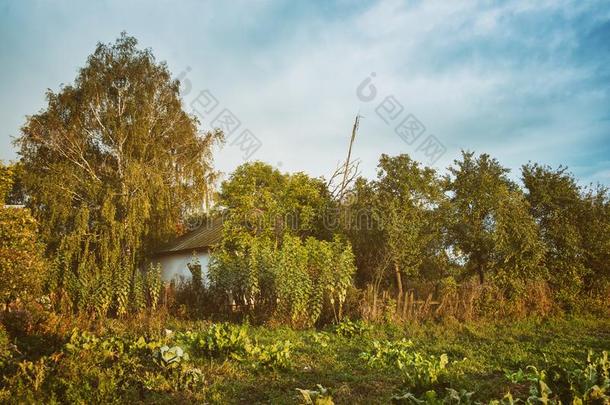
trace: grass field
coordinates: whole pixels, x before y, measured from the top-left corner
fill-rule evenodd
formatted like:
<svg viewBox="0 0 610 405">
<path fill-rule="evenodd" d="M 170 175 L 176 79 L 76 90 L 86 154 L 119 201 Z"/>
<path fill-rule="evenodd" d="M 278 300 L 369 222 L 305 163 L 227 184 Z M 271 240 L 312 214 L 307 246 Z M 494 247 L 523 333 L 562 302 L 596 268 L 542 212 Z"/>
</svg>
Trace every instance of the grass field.
<svg viewBox="0 0 610 405">
<path fill-rule="evenodd" d="M 344 322 L 338 326 L 319 330 L 296 331 L 286 328 L 257 327 L 170 320 L 109 320 L 95 333 L 76 331 L 36 333 L 20 337 L 8 337 L 16 347 L 9 344 L 0 359 L 3 377 L 0 402 L 29 403 L 39 402 L 124 403 L 150 402 L 155 403 L 259 403 L 286 404 L 305 403 L 308 394 L 313 402 L 345 404 L 362 403 L 418 403 L 414 398 L 428 398 L 426 403 L 434 403 L 454 389 L 456 398 L 463 389 L 460 403 L 500 401 L 509 391 L 513 397 L 540 404 L 545 398 L 570 403 L 577 396 L 587 403 L 605 403 L 603 396 L 608 394 L 608 361 L 599 360 L 602 352 L 610 350 L 610 320 L 589 318 L 555 318 L 551 319 L 495 323 L 408 325 L 371 325 L 360 322 Z M 594 351 L 594 359 L 587 369 L 588 350 Z M 304 395 L 296 389 L 311 390 Z"/>
</svg>

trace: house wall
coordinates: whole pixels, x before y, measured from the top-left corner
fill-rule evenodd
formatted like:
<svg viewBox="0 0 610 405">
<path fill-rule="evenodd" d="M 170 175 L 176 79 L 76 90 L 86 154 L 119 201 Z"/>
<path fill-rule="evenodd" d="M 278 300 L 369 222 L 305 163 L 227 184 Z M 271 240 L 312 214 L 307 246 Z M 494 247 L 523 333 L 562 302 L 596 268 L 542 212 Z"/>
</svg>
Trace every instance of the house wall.
<svg viewBox="0 0 610 405">
<path fill-rule="evenodd" d="M 180 252 L 160 255 L 154 258 L 153 263 L 160 263 L 161 267 L 162 277 L 163 281 L 170 281 L 173 279 L 179 280 L 181 276 L 186 280 L 191 279 L 192 275 L 187 265 L 193 261 L 193 251 L 188 252 Z M 209 260 L 209 252 L 207 251 L 194 252 L 199 260 L 202 268 L 202 276 L 204 281 L 207 285 L 207 280 Z"/>
</svg>

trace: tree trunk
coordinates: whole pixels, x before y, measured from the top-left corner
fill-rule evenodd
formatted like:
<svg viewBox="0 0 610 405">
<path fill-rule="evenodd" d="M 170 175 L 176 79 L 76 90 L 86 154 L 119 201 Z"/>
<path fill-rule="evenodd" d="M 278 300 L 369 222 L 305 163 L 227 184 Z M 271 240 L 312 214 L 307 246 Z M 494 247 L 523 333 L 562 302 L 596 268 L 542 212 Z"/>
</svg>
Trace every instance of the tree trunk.
<svg viewBox="0 0 610 405">
<path fill-rule="evenodd" d="M 479 280 L 481 285 L 484 284 L 484 271 L 483 266 L 479 266 L 478 269 Z"/>
<path fill-rule="evenodd" d="M 403 293 L 402 279 L 399 267 L 396 263 L 395 266 L 395 271 L 396 281 L 398 289 L 398 293 L 399 297 L 402 297 Z"/>
</svg>

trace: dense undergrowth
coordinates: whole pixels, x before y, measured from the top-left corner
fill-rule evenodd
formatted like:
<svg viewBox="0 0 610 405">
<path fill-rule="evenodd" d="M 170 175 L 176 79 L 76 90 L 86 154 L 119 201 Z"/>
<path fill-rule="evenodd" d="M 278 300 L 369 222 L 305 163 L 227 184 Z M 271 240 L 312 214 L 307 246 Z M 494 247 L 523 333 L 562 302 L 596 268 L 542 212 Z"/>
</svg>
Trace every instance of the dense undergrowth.
<svg viewBox="0 0 610 405">
<path fill-rule="evenodd" d="M 610 348 L 610 320 L 581 317 L 521 320 L 517 322 L 409 325 L 370 324 L 359 321 L 346 321 L 331 327 L 298 331 L 285 327 L 277 328 L 237 324 L 185 321 L 159 316 L 143 316 L 126 320 L 106 320 L 102 322 L 51 317 L 28 331 L 2 330 L 0 364 L 2 379 L 0 383 L 0 402 L 5 403 L 306 403 L 476 403 L 524 401 L 531 403 L 608 403 L 610 391 L 608 352 Z"/>
</svg>

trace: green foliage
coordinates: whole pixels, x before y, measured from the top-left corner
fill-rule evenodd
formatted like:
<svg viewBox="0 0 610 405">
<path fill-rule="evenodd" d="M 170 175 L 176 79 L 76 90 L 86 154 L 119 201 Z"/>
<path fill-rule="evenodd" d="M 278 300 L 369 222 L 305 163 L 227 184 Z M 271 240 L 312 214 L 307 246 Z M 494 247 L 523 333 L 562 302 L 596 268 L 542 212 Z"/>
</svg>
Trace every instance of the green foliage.
<svg viewBox="0 0 610 405">
<path fill-rule="evenodd" d="M 5 328 L 1 323 L 0 325 L 0 373 L 3 373 L 5 368 L 9 366 L 13 357 L 13 346 L 10 342 L 10 337 L 9 337 Z"/>
<path fill-rule="evenodd" d="M 13 187 L 14 181 L 14 167 L 10 166 L 11 165 L 7 166 L 0 162 L 0 201 L 4 205 L 7 199 L 8 194 L 9 194 Z"/>
<path fill-rule="evenodd" d="M 361 276 L 361 280 L 390 283 L 392 279 L 398 290 L 402 292 L 405 282 L 404 277 L 414 278 L 420 275 L 422 268 L 442 255 L 440 227 L 437 208 L 444 200 L 441 183 L 433 169 L 421 166 L 407 155 L 391 157 L 384 154 L 380 158 L 376 180 L 369 182 L 363 180 L 357 181 L 353 192 L 355 203 L 346 209 L 347 223 L 344 230 L 355 248 L 357 263 L 362 267 L 367 267 L 370 274 Z"/>
<path fill-rule="evenodd" d="M 179 83 L 172 79 L 166 65 L 156 61 L 150 50 L 138 50 L 136 39 L 123 34 L 114 44 L 99 44 L 72 85 L 63 86 L 59 93 L 48 92 L 46 109 L 28 118 L 18 142 L 23 170 L 23 187 L 34 216 L 40 223 L 42 237 L 54 259 L 48 287 L 58 297 L 65 297 L 64 307 L 104 315 L 111 313 L 120 315 L 151 305 L 140 270 L 148 255 L 175 234 L 183 214 L 203 205 L 208 198 L 210 185 L 216 174 L 212 169 L 211 149 L 222 136 L 219 132 L 198 135 L 196 119 L 183 111 L 179 95 Z"/>
<path fill-rule="evenodd" d="M 309 344 L 313 347 L 321 348 L 323 349 L 329 347 L 331 343 L 331 335 L 326 332 L 321 332 L 313 331 L 309 337 Z"/>
<path fill-rule="evenodd" d="M 597 357 L 590 351 L 583 367 L 566 368 L 559 366 L 554 366 L 549 370 L 540 370 L 534 366 L 528 366 L 524 372 L 521 368 L 516 372 L 507 372 L 505 376 L 513 385 L 526 385 L 527 389 L 527 394 L 516 394 L 506 393 L 502 399 L 491 400 L 489 404 L 511 404 L 515 403 L 538 404 L 560 404 L 564 403 L 577 404 L 584 404 L 607 403 L 610 399 L 610 380 L 609 376 L 610 364 L 607 353 L 603 352 Z M 448 388 L 444 397 L 438 396 L 437 391 L 429 390 L 419 397 L 411 393 L 397 395 L 392 398 L 394 403 L 401 404 L 483 404 L 470 398 L 476 393 L 463 390 L 458 391 Z"/>
<path fill-rule="evenodd" d="M 497 206 L 495 213 L 495 224 L 492 236 L 494 247 L 490 254 L 489 267 L 492 273 L 491 277 L 495 284 L 503 288 L 510 298 L 523 296 L 527 280 L 546 280 L 548 275 L 544 266 L 545 248 L 539 234 L 538 228 L 531 217 L 527 215 L 529 205 L 520 192 L 512 192 L 508 190 L 502 190 L 500 197 L 503 202 Z"/>
<path fill-rule="evenodd" d="M 197 351 L 208 355 L 219 356 L 217 355 L 229 356 L 235 352 L 242 352 L 250 342 L 248 334 L 247 327 L 243 325 L 236 325 L 228 323 L 220 323 L 218 324 L 211 324 L 204 332 L 188 332 L 184 335 L 180 335 L 178 339 L 183 340 Z"/>
<path fill-rule="evenodd" d="M 291 363 L 292 345 L 290 341 L 286 340 L 267 345 L 264 345 L 248 343 L 245 347 L 245 357 L 236 356 L 236 358 L 249 363 L 253 368 L 288 368 Z"/>
<path fill-rule="evenodd" d="M 604 291 L 610 284 L 610 241 L 608 235 L 610 235 L 610 197 L 607 187 L 599 185 L 596 188 L 587 190 L 582 197 L 581 209 L 578 223 L 582 239 L 584 258 L 584 264 L 588 270 L 584 278 L 584 286 L 587 291 L 603 295 Z"/>
<path fill-rule="evenodd" d="M 590 349 L 585 362 L 566 367 L 556 366 L 551 367 L 547 370 L 539 370 L 535 367 L 529 366 L 528 380 L 532 382 L 530 389 L 531 398 L 538 400 L 542 398 L 551 399 L 556 403 L 560 400 L 565 403 L 605 403 L 610 401 L 610 362 L 608 358 L 608 352 L 604 351 L 596 356 Z"/>
<path fill-rule="evenodd" d="M 156 359 L 159 365 L 165 368 L 174 368 L 178 367 L 181 362 L 188 361 L 188 354 L 184 353 L 183 349 L 178 346 L 171 347 L 166 346 L 162 346 L 157 353 Z"/>
<path fill-rule="evenodd" d="M 17 402 L 118 403 L 118 398 L 130 402 L 154 399 L 160 393 L 183 395 L 188 394 L 193 400 L 197 399 L 201 400 L 205 397 L 201 392 L 204 380 L 201 370 L 191 365 L 188 360 L 188 356 L 177 347 L 164 346 L 161 340 L 147 340 L 143 337 L 129 338 L 121 336 L 103 337 L 84 331 L 74 330 L 68 342 L 58 352 L 35 361 L 23 360 L 17 364 L 17 368 L 6 376 L 6 382 L 10 385 L 17 396 L 11 400 Z"/>
<path fill-rule="evenodd" d="M 209 273 L 211 288 L 218 296 L 224 296 L 229 303 L 234 304 L 265 320 L 271 317 L 294 326 L 310 326 L 320 319 L 339 319 L 342 315 L 343 305 L 355 270 L 350 246 L 336 237 L 332 241 L 322 240 L 329 234 L 324 227 L 324 216 L 331 203 L 325 184 L 320 179 L 313 179 L 301 173 L 286 175 L 260 162 L 241 165 L 222 186 L 220 205 L 227 208 L 223 225 L 223 239 L 218 249 L 213 252 Z"/>
<path fill-rule="evenodd" d="M 242 164 L 231 174 L 230 178 L 222 183 L 219 202 L 219 206 L 226 208 L 223 230 L 223 246 L 228 248 L 239 244 L 240 239 L 246 236 L 266 237 L 279 244 L 284 234 L 297 235 L 302 237 L 313 236 L 320 237 L 329 235 L 324 228 L 324 213 L 331 205 L 330 197 L 325 185 L 321 180 L 312 178 L 303 173 L 283 174 L 269 165 L 261 162 L 255 162 Z"/>
<path fill-rule="evenodd" d="M 314 289 L 314 280 L 310 276 L 308 270 L 308 251 L 307 246 L 304 246 L 299 238 L 287 236 L 284 240 L 281 251 L 279 251 L 277 265 L 274 272 L 276 275 L 275 289 L 277 294 L 278 302 L 277 312 L 280 319 L 287 318 L 291 325 L 308 325 L 312 320 L 315 321 L 319 312 L 320 307 L 319 302 L 314 302 L 312 294 Z"/>
<path fill-rule="evenodd" d="M 608 358 L 608 352 L 604 351 L 596 357 L 590 349 L 588 354 L 585 368 L 572 370 L 569 374 L 570 379 L 570 389 L 575 397 L 581 398 L 584 402 L 596 400 L 605 400 L 610 401 L 610 362 Z"/>
<path fill-rule="evenodd" d="M 161 277 L 161 267 L 159 263 L 155 266 L 151 264 L 149 269 L 145 275 L 145 290 L 147 294 L 148 304 L 151 309 L 155 310 L 159 302 L 162 289 L 163 285 Z"/>
<path fill-rule="evenodd" d="M 523 166 L 522 171 L 523 181 L 527 191 L 526 195 L 531 207 L 531 211 L 540 224 L 542 237 L 547 248 L 546 262 L 551 276 L 550 281 L 558 293 L 558 297 L 566 304 L 571 305 L 583 286 L 583 277 L 586 270 L 582 258 L 582 246 L 578 223 L 579 188 L 574 178 L 569 175 L 562 166 L 556 170 L 534 164 Z"/>
<path fill-rule="evenodd" d="M 449 174 L 441 182 L 432 169 L 420 166 L 406 155 L 391 157 L 381 155 L 377 179 L 370 181 L 360 177 L 350 192 L 354 199 L 342 212 L 343 231 L 354 248 L 358 285 L 369 284 L 373 295 L 396 291 L 395 301 L 402 313 L 410 313 L 405 302 L 405 287 L 413 290 L 415 300 L 425 300 L 433 289 L 433 297 L 446 304 L 442 280 L 451 276 L 461 284 L 476 275 L 482 284 L 499 293 L 492 301 L 505 301 L 515 315 L 528 313 L 539 306 L 545 312 L 556 309 L 555 301 L 568 310 L 584 308 L 607 312 L 607 296 L 610 289 L 610 197 L 606 187 L 600 186 L 582 189 L 564 167 L 556 170 L 534 164 L 525 165 L 522 170 L 525 193 L 508 176 L 508 170 L 487 154 L 477 156 L 471 152 L 464 152 L 449 170 Z M 371 310 L 374 317 L 380 316 L 375 306 Z"/>
<path fill-rule="evenodd" d="M 191 282 L 195 290 L 199 290 L 203 288 L 203 277 L 201 264 L 197 255 L 194 252 L 191 260 L 187 265 L 188 268 L 191 274 Z"/>
<path fill-rule="evenodd" d="M 188 332 L 178 335 L 177 339 L 192 348 L 193 352 L 201 355 L 231 359 L 246 363 L 255 368 L 286 368 L 290 365 L 290 361 L 292 344 L 288 341 L 282 341 L 267 345 L 262 345 L 251 339 L 248 333 L 248 328 L 244 325 L 238 325 L 226 323 L 212 324 L 202 332 Z"/>
<path fill-rule="evenodd" d="M 426 356 L 414 350 L 412 342 L 404 339 L 397 341 L 372 341 L 372 348 L 368 351 L 361 353 L 361 358 L 366 361 L 369 365 L 374 366 L 392 368 L 398 369 L 404 376 L 407 383 L 416 387 L 428 387 L 436 383 L 445 370 L 448 363 L 448 358 L 446 354 L 443 354 L 437 358 L 436 356 Z"/>
<path fill-rule="evenodd" d="M 38 298 L 42 291 L 42 284 L 46 274 L 48 265 L 44 257 L 44 245 L 38 241 L 38 225 L 27 209 L 4 207 L 4 198 L 0 201 L 0 277 L 2 281 L 0 285 L 0 303 L 7 304 L 18 299 L 24 300 Z M 13 167 L 0 164 L 0 197 L 6 196 L 13 183 Z"/>
<path fill-rule="evenodd" d="M 47 324 L 43 334 L 7 337 L 0 342 L 10 342 L 0 385 L 0 403 L 297 403 L 296 387 L 314 387 L 317 380 L 325 386 L 307 390 L 313 402 L 331 397 L 336 403 L 388 403 L 487 404 L 540 403 L 546 396 L 548 404 L 594 404 L 606 402 L 608 378 L 607 337 L 610 325 L 606 319 L 580 318 L 518 321 L 509 323 L 490 323 L 408 326 L 369 324 L 365 335 L 341 336 L 335 333 L 240 325 L 224 327 L 174 319 L 156 320 L 139 316 L 133 319 L 107 320 L 102 327 L 106 332 L 102 333 L 74 330 L 66 336 L 62 332 L 68 325 Z M 208 330 L 225 330 L 222 335 L 242 336 L 239 343 L 212 345 L 232 349 L 210 352 L 188 342 L 187 336 L 205 336 Z M 422 377 L 419 387 L 406 376 L 406 369 L 415 377 L 415 368 L 425 370 L 431 366 L 437 374 L 442 356 L 428 356 L 444 352 L 462 360 L 442 368 L 437 379 Z M 370 337 L 376 339 L 380 347 L 377 351 L 373 345 L 366 351 L 370 356 L 378 353 L 371 368 L 368 361 L 358 355 Z M 159 327 L 170 326 L 175 332 L 160 334 Z M 587 357 L 581 347 L 593 347 L 595 351 Z M 503 376 L 498 370 L 514 370 Z M 403 370 L 399 368 L 397 360 L 403 361 Z M 159 357 L 163 349 L 166 361 Z M 421 376 L 432 374 L 421 370 Z M 415 352 L 424 360 L 416 360 Z"/>
<path fill-rule="evenodd" d="M 238 302 L 255 308 L 259 307 L 277 319 L 298 327 L 313 325 L 322 316 L 333 319 L 339 319 L 342 315 L 342 309 L 355 270 L 351 248 L 338 238 L 330 242 L 322 241 L 309 237 L 304 243 L 296 236 L 285 235 L 281 247 L 274 247 L 269 239 L 253 237 L 245 239 L 240 248 L 234 251 L 222 250 L 214 253 L 210 269 L 210 281 L 213 290 Z"/>
<path fill-rule="evenodd" d="M 383 231 L 385 242 L 385 256 L 380 259 L 380 266 L 389 266 L 396 276 L 396 281 L 399 292 L 403 290 L 403 281 L 401 275 L 412 276 L 418 276 L 425 258 L 436 255 L 435 247 L 439 239 L 438 228 L 434 209 L 443 201 L 442 188 L 434 170 L 426 167 L 422 167 L 406 155 L 400 155 L 392 158 L 382 154 L 379 164 L 378 179 L 373 185 L 376 192 L 375 214 L 380 216 L 379 221 L 383 226 Z"/>
<path fill-rule="evenodd" d="M 427 391 L 421 396 L 419 398 L 415 395 L 409 392 L 399 395 L 392 396 L 392 403 L 397 404 L 410 404 L 414 405 L 419 404 L 438 405 L 451 404 L 468 405 L 476 403 L 471 398 L 474 393 L 463 390 L 457 391 L 451 388 L 447 388 L 444 397 L 438 396 L 436 392 L 432 390 Z"/>
<path fill-rule="evenodd" d="M 299 238 L 286 236 L 282 247 L 279 251 L 277 264 L 274 270 L 276 294 L 278 301 L 276 312 L 277 319 L 289 319 L 289 323 L 295 326 L 312 326 L 324 312 L 331 314 L 336 320 L 341 316 L 343 304 L 354 273 L 353 258 L 349 245 L 345 245 L 337 238 L 332 242 L 320 241 L 309 237 L 304 244 Z"/>
<path fill-rule="evenodd" d="M 317 388 L 314 390 L 303 389 L 297 388 L 297 391 L 301 394 L 302 404 L 307 405 L 333 405 L 334 403 L 331 395 L 329 394 L 328 389 L 319 384 L 316 385 Z"/>
<path fill-rule="evenodd" d="M 473 153 L 463 152 L 462 161 L 455 161 L 455 166 L 450 168 L 451 177 L 447 177 L 447 188 L 452 194 L 450 201 L 451 219 L 449 231 L 456 255 L 464 257 L 466 269 L 479 276 L 482 283 L 486 275 L 494 277 L 501 287 L 514 291 L 517 286 L 532 278 L 543 278 L 545 274 L 543 264 L 544 248 L 540 241 L 537 225 L 530 213 L 526 202 L 518 189 L 506 176 L 508 169 L 503 168 L 498 161 L 484 154 L 476 158 Z"/>
<path fill-rule="evenodd" d="M 610 227 L 610 200 L 606 188 L 599 185 L 594 189 L 583 190 L 564 166 L 554 169 L 536 164 L 529 164 L 522 167 L 522 177 L 527 191 L 526 196 L 530 204 L 532 213 L 540 225 L 542 238 L 547 250 L 545 261 L 550 273 L 549 280 L 560 302 L 568 309 L 579 306 L 578 297 L 584 292 L 606 294 L 609 277 L 610 242 L 608 238 Z"/>
<path fill-rule="evenodd" d="M 336 325 L 334 329 L 335 333 L 341 336 L 348 338 L 365 334 L 371 330 L 371 326 L 365 322 L 361 320 L 353 321 L 349 319 L 343 319 L 340 323 Z"/>
</svg>

